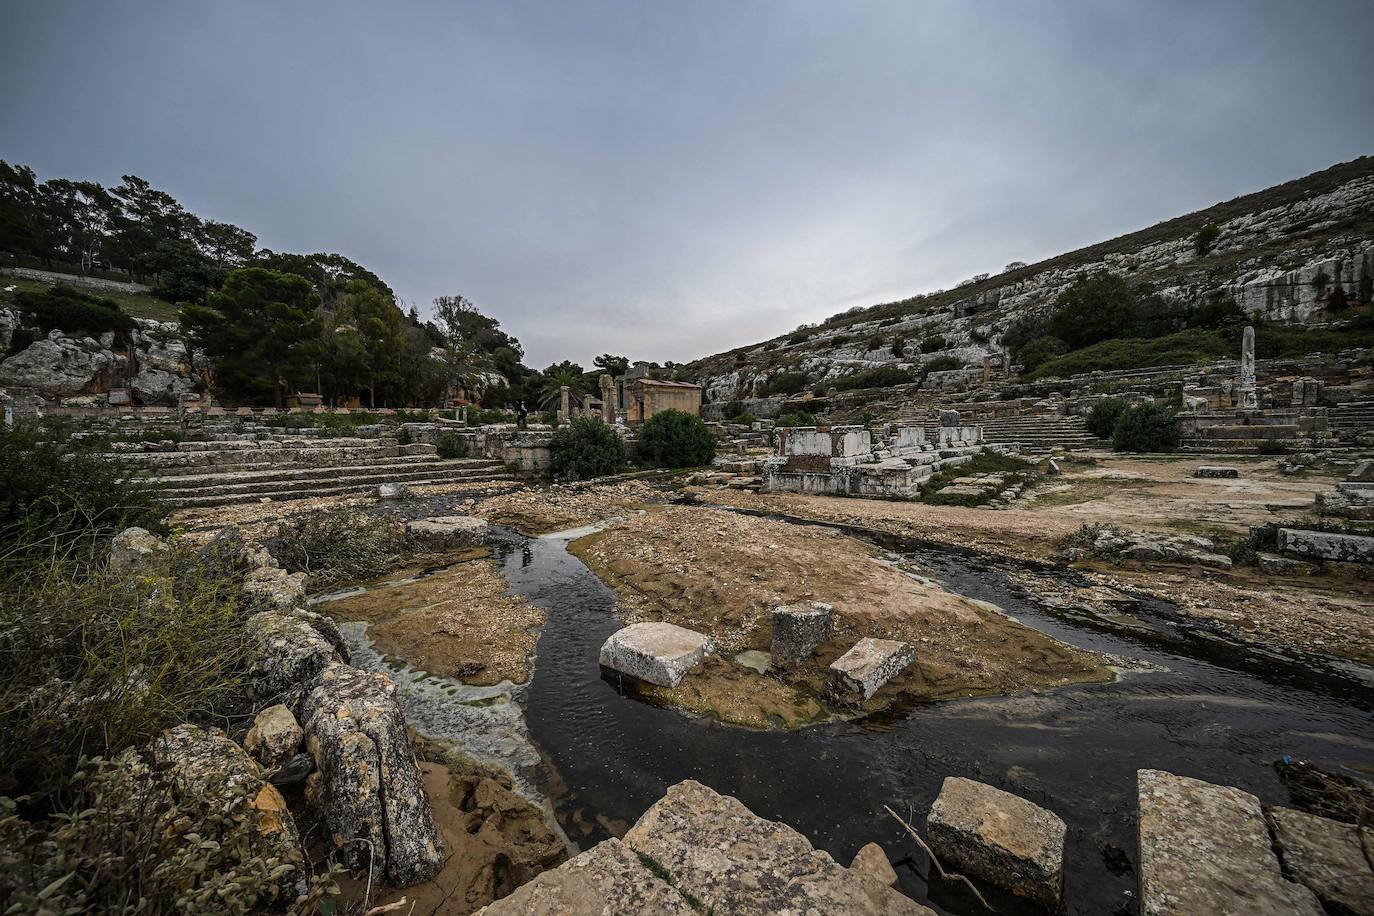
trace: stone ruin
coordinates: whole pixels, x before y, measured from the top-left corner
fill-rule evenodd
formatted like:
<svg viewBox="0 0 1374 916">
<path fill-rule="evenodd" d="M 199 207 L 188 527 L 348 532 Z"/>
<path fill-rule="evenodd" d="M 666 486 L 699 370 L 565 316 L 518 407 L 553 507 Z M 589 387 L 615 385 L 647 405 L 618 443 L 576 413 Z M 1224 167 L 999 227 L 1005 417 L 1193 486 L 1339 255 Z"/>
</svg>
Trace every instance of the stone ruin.
<svg viewBox="0 0 1374 916">
<path fill-rule="evenodd" d="M 868 427 L 857 426 L 797 427 L 777 429 L 777 454 L 765 460 L 762 470 L 763 490 L 884 498 L 909 498 L 917 495 L 920 485 L 942 468 L 967 462 L 985 448 L 979 426 L 939 426 L 931 436 L 926 428 L 918 426 L 885 427 L 881 439 L 876 443 Z"/>
</svg>

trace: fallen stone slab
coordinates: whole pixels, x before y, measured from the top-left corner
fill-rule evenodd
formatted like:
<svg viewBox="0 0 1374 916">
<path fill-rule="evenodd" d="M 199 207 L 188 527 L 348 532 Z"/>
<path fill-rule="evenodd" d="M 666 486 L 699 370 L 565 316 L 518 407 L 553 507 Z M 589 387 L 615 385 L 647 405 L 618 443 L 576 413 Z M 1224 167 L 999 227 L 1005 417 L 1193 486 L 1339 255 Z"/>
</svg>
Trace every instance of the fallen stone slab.
<svg viewBox="0 0 1374 916">
<path fill-rule="evenodd" d="M 378 485 L 378 498 L 382 500 L 396 500 L 404 498 L 410 495 L 409 489 L 405 484 L 399 483 L 383 483 Z"/>
<path fill-rule="evenodd" d="M 1288 528 L 1279 528 L 1276 544 L 1281 552 L 1308 558 L 1340 562 L 1361 563 L 1374 563 L 1374 536 L 1369 536 Z"/>
<path fill-rule="evenodd" d="M 1317 571 L 1313 564 L 1305 561 L 1263 552 L 1258 552 L 1257 557 L 1258 565 L 1261 571 L 1270 575 L 1288 576 L 1297 575 L 1310 575 Z"/>
<path fill-rule="evenodd" d="M 1356 826 L 1284 807 L 1272 807 L 1264 809 L 1280 855 L 1284 876 L 1311 889 L 1330 912 L 1358 916 L 1374 915 L 1374 874 L 1364 856 Z M 1366 828 L 1364 832 L 1365 846 L 1374 850 L 1374 831 Z"/>
<path fill-rule="evenodd" d="M 831 605 L 820 602 L 812 602 L 806 605 L 775 607 L 772 612 L 772 632 L 771 653 L 774 660 L 781 664 L 796 664 L 810 657 L 817 647 L 828 640 L 831 634 L 833 609 Z"/>
<path fill-rule="evenodd" d="M 1063 862 L 1066 825 L 1057 815 L 1023 798 L 988 785 L 961 777 L 947 777 L 928 815 L 927 827 L 929 842 L 943 863 L 953 863 L 954 869 L 1032 901 L 1053 913 L 1059 909 L 1063 893 Z"/>
<path fill-rule="evenodd" d="M 416 759 L 410 746 L 394 683 L 384 674 L 367 672 L 336 662 L 323 671 L 301 705 L 307 748 L 317 768 L 307 781 L 306 795 L 318 807 L 340 860 L 354 872 L 363 872 L 374 862 L 392 884 L 400 888 L 432 879 L 442 865 L 442 846 Z"/>
<path fill-rule="evenodd" d="M 611 838 L 527 882 L 508 896 L 479 910 L 479 916 L 544 916 L 557 913 L 561 916 L 602 916 L 606 914 L 662 914 L 666 916 L 696 916 L 697 912 L 678 890 L 651 872 L 633 851 L 619 840 Z"/>
<path fill-rule="evenodd" d="M 699 903 L 699 911 L 736 916 L 763 916 L 767 914 L 845 914 L 849 916 L 932 916 L 933 912 L 866 874 L 840 866 L 826 852 L 814 849 L 807 839 L 789 826 L 758 817 L 734 797 L 722 795 L 696 781 L 688 780 L 674 786 L 640 818 L 623 839 L 626 846 L 658 863 L 679 891 L 691 894 Z"/>
<path fill-rule="evenodd" d="M 1241 790 L 1156 770 L 1138 770 L 1139 895 L 1142 916 L 1176 916 L 1183 913 L 1214 914 L 1218 916 L 1320 916 L 1324 912 L 1311 890 L 1283 878 L 1258 798 Z"/>
<path fill-rule="evenodd" d="M 130 527 L 119 532 L 112 538 L 109 562 L 110 571 L 123 573 L 144 571 L 169 554 L 170 549 L 166 541 L 141 527 Z"/>
<path fill-rule="evenodd" d="M 716 648 L 708 636 L 667 622 L 644 622 L 625 627 L 610 636 L 600 649 L 599 660 L 602 666 L 645 682 L 665 687 L 675 687 L 687 673 Z"/>
<path fill-rule="evenodd" d="M 1199 478 L 1234 479 L 1240 476 L 1237 468 L 1228 466 L 1200 466 L 1195 471 L 1193 477 Z"/>
<path fill-rule="evenodd" d="M 830 676 L 826 692 L 833 699 L 840 702 L 859 702 L 869 699 L 887 682 L 914 662 L 917 649 L 904 642 L 864 637 L 830 666 Z"/>
<path fill-rule="evenodd" d="M 483 519 L 467 516 L 439 516 L 410 521 L 406 527 L 407 535 L 423 549 L 443 551 L 479 546 L 486 538 L 489 524 Z"/>
<path fill-rule="evenodd" d="M 246 630 L 255 650 L 251 673 L 253 698 L 260 704 L 281 703 L 295 709 L 318 675 L 330 664 L 343 660 L 334 646 L 305 617 L 268 611 L 255 614 L 246 621 Z"/>
</svg>

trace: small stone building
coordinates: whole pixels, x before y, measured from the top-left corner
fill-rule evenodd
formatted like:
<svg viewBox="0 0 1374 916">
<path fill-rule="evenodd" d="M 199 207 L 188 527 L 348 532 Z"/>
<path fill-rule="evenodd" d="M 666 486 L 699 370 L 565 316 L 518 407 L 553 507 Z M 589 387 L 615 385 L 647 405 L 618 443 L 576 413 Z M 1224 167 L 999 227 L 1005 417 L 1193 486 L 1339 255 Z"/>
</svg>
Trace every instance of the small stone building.
<svg viewBox="0 0 1374 916">
<path fill-rule="evenodd" d="M 671 409 L 680 410 L 695 415 L 700 415 L 702 396 L 702 386 L 690 383 L 644 378 L 637 378 L 625 387 L 626 421 L 630 426 L 645 422 L 656 413 Z"/>
</svg>

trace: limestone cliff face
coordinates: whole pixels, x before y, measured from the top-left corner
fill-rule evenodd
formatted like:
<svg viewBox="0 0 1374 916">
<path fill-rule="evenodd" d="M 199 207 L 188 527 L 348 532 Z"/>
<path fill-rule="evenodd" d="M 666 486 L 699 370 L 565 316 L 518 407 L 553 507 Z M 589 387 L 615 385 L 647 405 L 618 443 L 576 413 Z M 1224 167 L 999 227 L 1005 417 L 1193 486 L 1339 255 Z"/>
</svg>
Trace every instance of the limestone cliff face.
<svg viewBox="0 0 1374 916">
<path fill-rule="evenodd" d="M 47 397 L 66 399 L 88 396 L 95 400 L 112 388 L 130 387 L 141 404 L 173 406 L 182 393 L 191 391 L 195 382 L 191 356 L 177 324 L 138 319 L 127 346 L 117 344 L 113 333 L 104 333 L 98 338 L 55 329 L 42 336 L 39 330 L 24 327 L 19 313 L 0 308 L 0 385 L 33 388 Z M 30 338 L 25 347 L 15 343 Z"/>
<path fill-rule="evenodd" d="M 1048 312 L 1056 296 L 1081 276 L 1105 270 L 1151 285 L 1162 295 L 1192 303 L 1227 295 L 1249 312 L 1277 322 L 1311 324 L 1324 323 L 1332 291 L 1340 287 L 1352 303 L 1374 276 L 1374 157 L 1364 157 L 1288 183 L 1192 213 L 1116 239 L 944 291 L 837 315 L 819 326 L 698 360 L 688 367 L 704 385 L 707 402 L 756 397 L 764 384 L 782 372 L 803 371 L 810 385 L 862 369 L 888 365 L 915 369 L 935 357 L 949 357 L 980 372 L 984 357 L 1002 352 L 1001 335 L 1020 317 Z M 1198 232 L 1211 224 L 1218 232 L 1206 255 L 1198 255 Z M 935 334 L 944 338 L 947 345 L 936 354 L 920 354 L 920 341 Z M 955 381 L 954 374 L 932 373 L 928 388 Z M 895 337 L 907 342 L 902 356 L 892 352 Z"/>
</svg>

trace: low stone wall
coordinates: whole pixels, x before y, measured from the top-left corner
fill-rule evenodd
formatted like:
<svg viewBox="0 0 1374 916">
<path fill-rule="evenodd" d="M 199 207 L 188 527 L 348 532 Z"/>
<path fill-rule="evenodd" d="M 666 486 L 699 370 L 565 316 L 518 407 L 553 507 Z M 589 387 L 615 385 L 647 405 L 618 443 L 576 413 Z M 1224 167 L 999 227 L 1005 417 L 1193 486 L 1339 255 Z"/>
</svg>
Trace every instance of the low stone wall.
<svg viewBox="0 0 1374 916">
<path fill-rule="evenodd" d="M 0 275 L 10 276 L 23 279 L 107 292 L 150 293 L 152 288 L 146 285 L 132 282 L 118 281 L 95 277 L 62 273 L 22 267 L 0 268 Z"/>
</svg>

